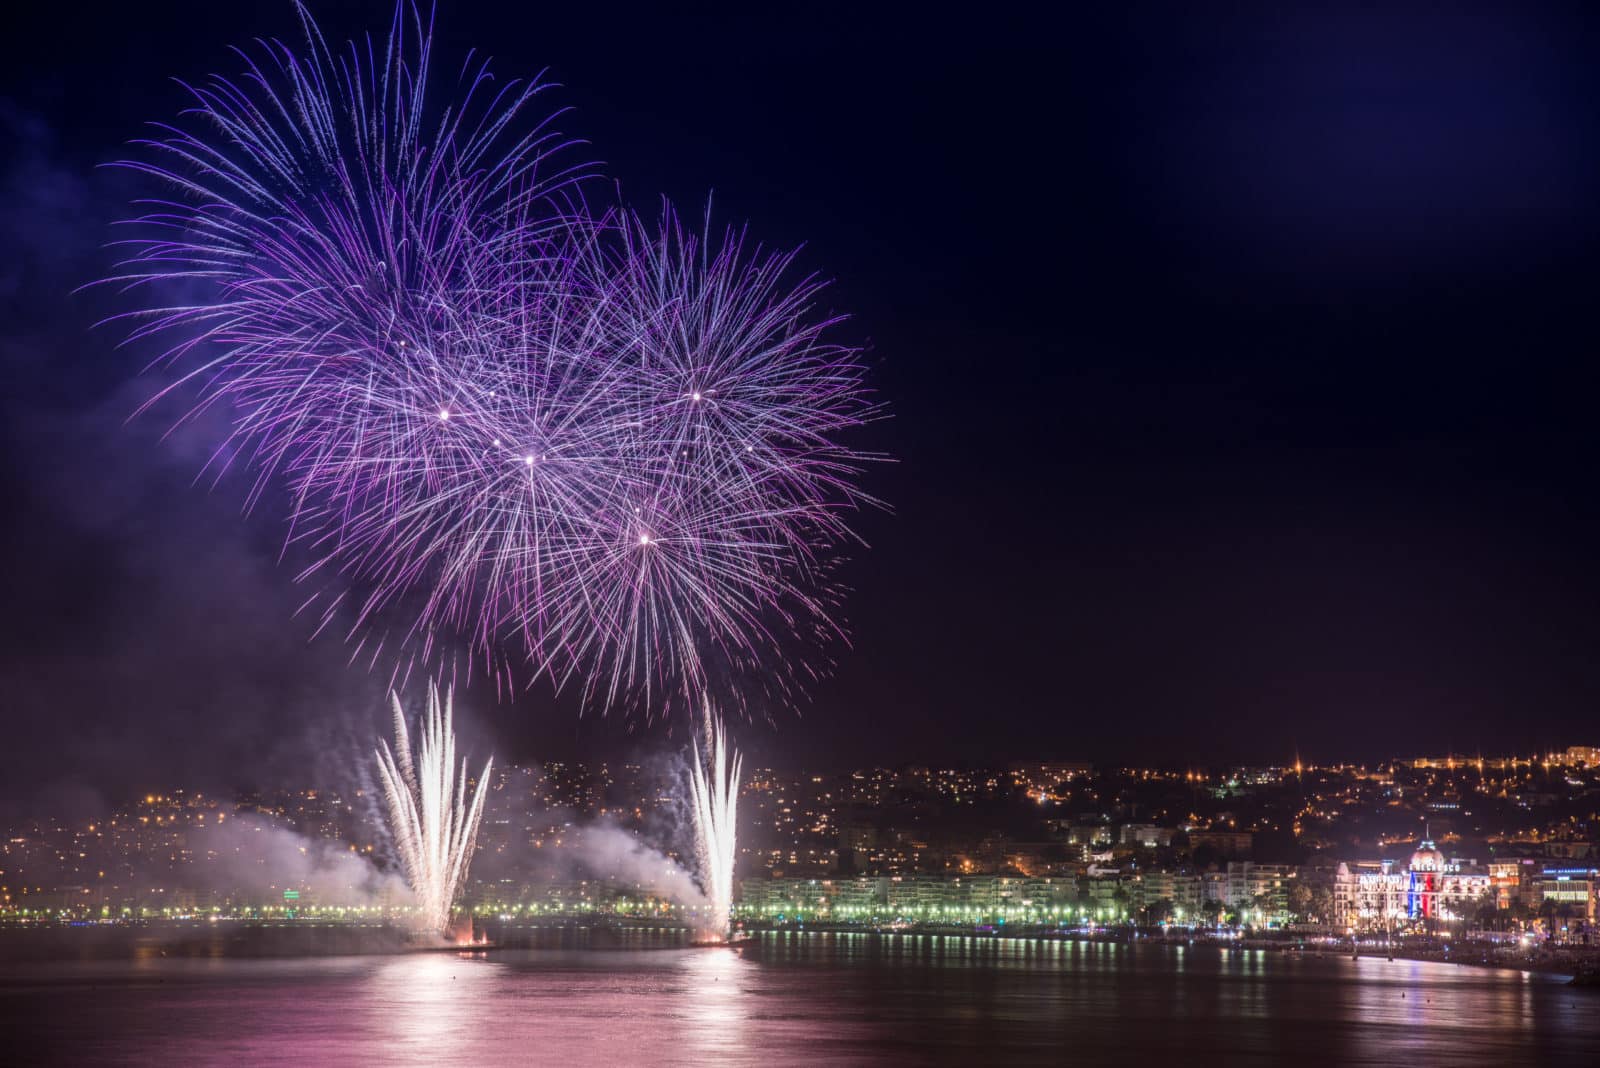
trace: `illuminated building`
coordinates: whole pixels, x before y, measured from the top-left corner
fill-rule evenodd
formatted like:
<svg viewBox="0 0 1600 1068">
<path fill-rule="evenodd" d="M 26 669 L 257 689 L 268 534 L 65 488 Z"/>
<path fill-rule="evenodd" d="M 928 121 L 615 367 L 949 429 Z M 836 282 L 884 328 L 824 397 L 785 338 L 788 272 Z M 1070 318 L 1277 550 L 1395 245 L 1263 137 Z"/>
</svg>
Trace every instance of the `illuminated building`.
<svg viewBox="0 0 1600 1068">
<path fill-rule="evenodd" d="M 1174 833 L 1174 829 L 1147 824 L 1129 824 L 1122 827 L 1120 838 L 1122 844 L 1142 846 L 1148 848 L 1170 847 Z"/>
<path fill-rule="evenodd" d="M 1531 879 L 1532 896 L 1536 909 L 1552 903 L 1574 918 L 1593 923 L 1600 914 L 1600 870 L 1592 867 L 1546 867 Z"/>
<path fill-rule="evenodd" d="M 1497 909 L 1505 909 L 1521 901 L 1524 886 L 1531 881 L 1535 873 L 1535 861 L 1529 857 L 1490 862 L 1487 867 Z"/>
<path fill-rule="evenodd" d="M 1422 840 L 1405 870 L 1396 869 L 1390 861 L 1341 863 L 1334 879 L 1335 912 L 1345 925 L 1357 929 L 1433 921 L 1448 922 L 1467 918 L 1492 890 L 1491 876 L 1485 871 L 1464 870 L 1459 863 L 1449 862 L 1430 840 Z"/>
<path fill-rule="evenodd" d="M 1569 766 L 1585 766 L 1589 768 L 1600 768 L 1600 747 L 1588 746 L 1570 746 L 1552 761 Z"/>
<path fill-rule="evenodd" d="M 1289 883 L 1295 876 L 1295 866 L 1284 864 L 1264 864 L 1249 862 L 1229 862 L 1226 871 L 1226 890 L 1219 900 L 1232 908 L 1249 909 L 1256 923 L 1281 923 L 1287 920 L 1287 890 Z"/>
</svg>

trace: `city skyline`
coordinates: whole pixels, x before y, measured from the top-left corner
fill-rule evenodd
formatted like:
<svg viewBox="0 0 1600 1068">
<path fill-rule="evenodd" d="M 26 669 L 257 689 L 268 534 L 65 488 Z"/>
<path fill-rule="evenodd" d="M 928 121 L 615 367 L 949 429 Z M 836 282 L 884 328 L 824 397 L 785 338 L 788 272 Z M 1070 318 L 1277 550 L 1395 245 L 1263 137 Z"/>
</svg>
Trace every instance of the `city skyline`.
<svg viewBox="0 0 1600 1068">
<path fill-rule="evenodd" d="M 988 769 L 879 768 L 837 773 L 752 768 L 741 784 L 739 849 L 734 869 L 735 915 L 752 922 L 982 922 L 1199 922 L 1360 928 L 1380 924 L 1525 922 L 1539 915 L 1591 927 L 1600 916 L 1600 855 L 1592 850 L 1600 787 L 1600 747 L 1576 746 L 1537 760 L 1419 756 L 1378 767 L 1297 765 L 1181 771 L 1026 760 Z M 151 794 L 97 817 L 14 824 L 0 843 L 0 919 L 270 917 L 397 915 L 411 907 L 382 828 L 381 797 L 308 786 L 293 792 L 215 797 L 181 790 Z M 703 905 L 680 872 L 696 846 L 684 835 L 681 769 L 633 764 L 550 764 L 543 767 L 500 766 L 482 785 L 489 802 L 461 904 L 477 915 L 557 919 L 584 915 L 685 922 Z"/>
</svg>

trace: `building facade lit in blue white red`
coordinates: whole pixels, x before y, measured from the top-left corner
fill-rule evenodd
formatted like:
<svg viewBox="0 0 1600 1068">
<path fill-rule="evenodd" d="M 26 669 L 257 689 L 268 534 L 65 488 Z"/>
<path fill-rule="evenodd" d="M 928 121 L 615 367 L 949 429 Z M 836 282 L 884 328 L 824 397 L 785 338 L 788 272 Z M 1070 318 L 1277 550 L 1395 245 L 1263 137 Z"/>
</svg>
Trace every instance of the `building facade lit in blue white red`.
<svg viewBox="0 0 1600 1068">
<path fill-rule="evenodd" d="M 1334 882 L 1335 911 L 1343 925 L 1355 929 L 1388 927 L 1392 925 L 1433 921 L 1447 922 L 1467 918 L 1493 887 L 1489 872 L 1446 858 L 1431 840 L 1422 840 L 1403 870 L 1386 861 L 1340 863 Z"/>
</svg>

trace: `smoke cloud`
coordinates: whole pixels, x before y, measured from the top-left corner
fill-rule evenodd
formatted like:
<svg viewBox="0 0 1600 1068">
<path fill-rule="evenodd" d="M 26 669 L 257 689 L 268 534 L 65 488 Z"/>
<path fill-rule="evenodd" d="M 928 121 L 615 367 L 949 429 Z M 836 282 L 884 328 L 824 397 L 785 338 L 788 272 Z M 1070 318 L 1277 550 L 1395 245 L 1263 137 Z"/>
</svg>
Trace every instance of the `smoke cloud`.
<svg viewBox="0 0 1600 1068">
<path fill-rule="evenodd" d="M 194 887 L 245 902 L 282 902 L 284 890 L 297 891 L 301 901 L 309 905 L 344 907 L 409 906 L 410 892 L 399 874 L 380 872 L 367 856 L 336 840 L 311 838 L 290 829 L 245 816 L 205 830 L 189 875 Z"/>
<path fill-rule="evenodd" d="M 633 834 L 613 824 L 602 822 L 584 828 L 570 851 L 576 870 L 611 882 L 632 884 L 642 890 L 685 907 L 703 909 L 708 906 L 707 899 L 692 876 L 677 863 Z"/>
</svg>

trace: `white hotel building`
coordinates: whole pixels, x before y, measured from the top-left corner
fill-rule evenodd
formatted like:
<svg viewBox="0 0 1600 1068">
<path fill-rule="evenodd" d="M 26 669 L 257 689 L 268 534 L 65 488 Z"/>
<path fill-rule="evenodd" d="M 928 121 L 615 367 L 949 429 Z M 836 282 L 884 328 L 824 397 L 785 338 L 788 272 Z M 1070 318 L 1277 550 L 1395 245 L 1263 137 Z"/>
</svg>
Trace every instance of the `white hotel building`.
<svg viewBox="0 0 1600 1068">
<path fill-rule="evenodd" d="M 1340 863 L 1333 886 L 1336 919 L 1341 925 L 1358 930 L 1429 920 L 1450 921 L 1468 918 L 1492 888 L 1489 872 L 1465 868 L 1457 862 L 1449 862 L 1431 841 L 1424 840 L 1412 855 L 1408 867 L 1398 870 L 1391 861 Z"/>
</svg>

